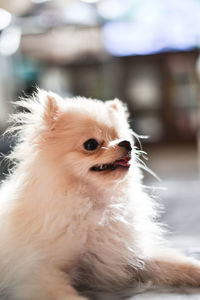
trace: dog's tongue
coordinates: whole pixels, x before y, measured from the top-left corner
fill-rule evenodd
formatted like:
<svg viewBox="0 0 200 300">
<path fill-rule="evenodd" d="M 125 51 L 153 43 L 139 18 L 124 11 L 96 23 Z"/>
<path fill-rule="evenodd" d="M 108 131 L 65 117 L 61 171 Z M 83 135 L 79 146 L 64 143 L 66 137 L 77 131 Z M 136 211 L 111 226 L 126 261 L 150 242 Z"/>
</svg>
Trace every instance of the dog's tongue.
<svg viewBox="0 0 200 300">
<path fill-rule="evenodd" d="M 117 159 L 114 163 L 114 165 L 118 165 L 126 167 L 129 167 L 130 166 L 129 159 L 130 161 L 130 157 L 128 156 L 124 157 L 122 159 L 118 160 Z"/>
</svg>

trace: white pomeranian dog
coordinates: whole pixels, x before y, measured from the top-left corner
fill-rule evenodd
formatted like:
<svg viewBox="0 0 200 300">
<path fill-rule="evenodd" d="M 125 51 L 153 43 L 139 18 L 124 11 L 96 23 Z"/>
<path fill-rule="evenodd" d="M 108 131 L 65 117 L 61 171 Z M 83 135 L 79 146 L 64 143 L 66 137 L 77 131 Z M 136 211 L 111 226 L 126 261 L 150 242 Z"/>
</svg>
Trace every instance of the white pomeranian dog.
<svg viewBox="0 0 200 300">
<path fill-rule="evenodd" d="M 78 293 L 75 287 L 98 289 L 114 291 L 144 283 L 149 283 L 153 286 L 200 286 L 200 262 L 183 256 L 168 248 L 162 238 L 162 231 L 155 220 L 155 204 L 142 189 L 140 172 L 131 132 L 127 120 L 127 112 L 123 104 L 118 100 L 104 102 L 82 98 L 63 99 L 54 93 L 39 90 L 33 98 L 19 101 L 19 105 L 26 109 L 15 115 L 15 126 L 12 130 L 17 131 L 18 141 L 9 157 L 16 163 L 12 172 L 2 185 L 0 193 L 0 292 L 1 298 L 20 300 L 82 300 L 86 298 Z"/>
</svg>

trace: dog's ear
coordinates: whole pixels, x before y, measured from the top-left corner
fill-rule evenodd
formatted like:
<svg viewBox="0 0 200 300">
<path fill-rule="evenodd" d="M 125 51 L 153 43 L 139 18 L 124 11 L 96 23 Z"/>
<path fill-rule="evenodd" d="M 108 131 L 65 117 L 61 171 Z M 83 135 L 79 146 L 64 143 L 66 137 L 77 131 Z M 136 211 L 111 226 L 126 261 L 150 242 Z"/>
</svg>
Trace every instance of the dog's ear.
<svg viewBox="0 0 200 300">
<path fill-rule="evenodd" d="M 109 111 L 118 113 L 125 117 L 126 119 L 127 120 L 129 116 L 127 105 L 118 99 L 116 97 L 114 100 L 110 100 L 106 102 L 106 106 L 107 106 Z"/>
<path fill-rule="evenodd" d="M 54 122 L 58 117 L 61 112 L 62 104 L 63 101 L 61 97 L 56 94 L 52 92 L 47 92 L 43 90 L 39 90 L 38 93 L 38 95 L 39 101 L 43 108 L 42 116 L 43 120 L 47 123 L 54 123 Z"/>
</svg>

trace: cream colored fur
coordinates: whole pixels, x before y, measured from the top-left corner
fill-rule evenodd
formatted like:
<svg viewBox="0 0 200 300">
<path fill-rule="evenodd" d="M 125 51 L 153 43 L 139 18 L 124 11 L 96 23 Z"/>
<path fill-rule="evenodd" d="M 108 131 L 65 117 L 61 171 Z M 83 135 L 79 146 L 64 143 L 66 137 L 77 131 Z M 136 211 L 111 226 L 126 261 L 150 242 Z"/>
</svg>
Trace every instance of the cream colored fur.
<svg viewBox="0 0 200 300">
<path fill-rule="evenodd" d="M 198 262 L 182 256 L 167 248 L 162 238 L 162 231 L 155 221 L 156 216 L 154 203 L 143 191 L 141 185 L 141 175 L 136 151 L 133 146 L 132 135 L 128 125 L 126 109 L 119 100 L 104 102 L 82 98 L 64 99 L 50 92 L 40 91 L 31 99 L 19 101 L 19 105 L 29 111 L 13 116 L 16 123 L 11 130 L 17 132 L 18 142 L 10 156 L 16 165 L 12 173 L 1 186 L 0 197 L 0 297 L 6 296 L 10 299 L 23 300 L 84 300 L 72 286 L 110 290 L 115 290 L 143 283 L 150 283 L 154 285 L 200 285 L 200 268 Z M 131 165 L 128 171 L 121 168 L 107 172 L 94 172 L 89 169 L 96 164 L 110 163 L 125 155 L 125 149 L 117 144 L 124 139 L 130 141 L 133 147 Z M 87 152 L 83 147 L 83 143 L 93 137 L 101 144 L 97 151 Z"/>
</svg>

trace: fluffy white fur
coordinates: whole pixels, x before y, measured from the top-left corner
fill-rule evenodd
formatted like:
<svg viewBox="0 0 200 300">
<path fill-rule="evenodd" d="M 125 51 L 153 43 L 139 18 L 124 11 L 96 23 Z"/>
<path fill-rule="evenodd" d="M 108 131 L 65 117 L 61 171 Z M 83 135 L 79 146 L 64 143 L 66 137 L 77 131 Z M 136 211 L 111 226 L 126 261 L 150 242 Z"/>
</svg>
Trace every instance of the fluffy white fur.
<svg viewBox="0 0 200 300">
<path fill-rule="evenodd" d="M 154 285 L 200 285 L 200 268 L 198 262 L 184 257 L 165 247 L 161 234 L 161 230 L 155 221 L 155 203 L 142 191 L 139 164 L 128 124 L 126 110 L 119 100 L 104 102 L 82 98 L 64 99 L 50 92 L 39 91 L 33 98 L 20 101 L 19 105 L 27 110 L 14 116 L 15 124 L 12 130 L 17 132 L 18 142 L 10 156 L 16 165 L 12 173 L 1 186 L 0 197 L 0 295 L 9 299 L 22 300 L 71 300 L 86 299 L 77 292 L 75 287 L 114 290 L 133 285 L 150 282 Z M 95 172 L 90 169 L 94 165 L 112 162 L 126 155 L 126 150 L 118 145 L 121 140 L 130 140 L 133 149 L 130 169 L 120 168 L 113 171 Z M 83 142 L 94 137 L 100 145 L 96 151 L 86 151 L 83 147 Z"/>
</svg>

